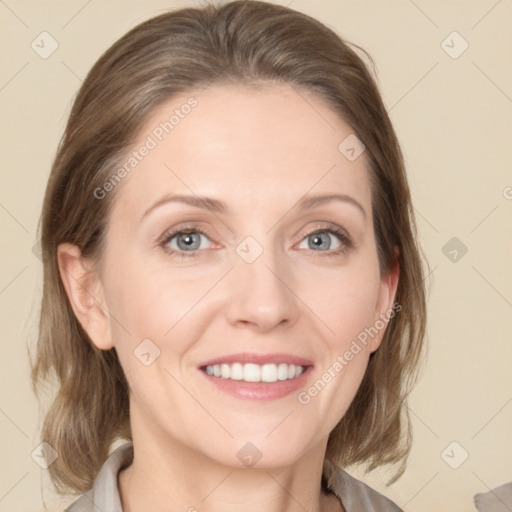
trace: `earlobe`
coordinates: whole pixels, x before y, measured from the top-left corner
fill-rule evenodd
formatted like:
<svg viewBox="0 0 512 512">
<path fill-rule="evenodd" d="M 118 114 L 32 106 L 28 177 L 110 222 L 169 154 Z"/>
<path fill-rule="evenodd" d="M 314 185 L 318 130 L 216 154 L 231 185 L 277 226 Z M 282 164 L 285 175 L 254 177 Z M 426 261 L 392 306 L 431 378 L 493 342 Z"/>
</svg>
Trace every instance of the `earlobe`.
<svg viewBox="0 0 512 512">
<path fill-rule="evenodd" d="M 371 353 L 378 349 L 382 341 L 390 319 L 400 310 L 394 307 L 394 302 L 398 285 L 400 268 L 398 259 L 399 251 L 395 246 L 393 262 L 387 274 L 382 277 L 380 285 L 379 296 L 376 311 L 377 317 L 375 322 L 375 326 L 378 330 L 378 334 L 371 340 Z"/>
<path fill-rule="evenodd" d="M 61 280 L 72 308 L 76 317 L 96 347 L 102 350 L 110 350 L 113 346 L 110 325 L 110 316 L 105 303 L 102 283 L 97 273 L 92 267 L 91 263 L 82 257 L 79 246 L 69 243 L 63 243 L 58 245 L 57 258 Z"/>
</svg>

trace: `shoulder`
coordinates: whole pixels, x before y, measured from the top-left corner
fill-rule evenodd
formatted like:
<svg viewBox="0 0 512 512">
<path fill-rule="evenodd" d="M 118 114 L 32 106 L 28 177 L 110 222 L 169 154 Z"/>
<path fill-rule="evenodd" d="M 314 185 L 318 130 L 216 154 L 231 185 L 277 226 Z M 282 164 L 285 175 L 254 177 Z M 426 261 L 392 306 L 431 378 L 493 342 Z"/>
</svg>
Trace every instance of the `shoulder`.
<svg viewBox="0 0 512 512">
<path fill-rule="evenodd" d="M 363 482 L 348 474 L 347 472 L 325 460 L 324 463 L 324 473 L 328 483 L 328 487 L 335 493 L 342 502 L 346 512 L 358 512 L 363 510 L 366 512 L 403 512 L 401 508 L 388 498 L 373 489 Z"/>
<path fill-rule="evenodd" d="M 96 512 L 101 511 L 118 512 L 122 512 L 122 510 L 117 481 L 119 471 L 124 467 L 130 464 L 133 458 L 133 447 L 132 443 L 126 443 L 116 449 L 106 460 L 97 476 L 91 489 L 82 495 L 67 508 L 63 512 Z"/>
</svg>

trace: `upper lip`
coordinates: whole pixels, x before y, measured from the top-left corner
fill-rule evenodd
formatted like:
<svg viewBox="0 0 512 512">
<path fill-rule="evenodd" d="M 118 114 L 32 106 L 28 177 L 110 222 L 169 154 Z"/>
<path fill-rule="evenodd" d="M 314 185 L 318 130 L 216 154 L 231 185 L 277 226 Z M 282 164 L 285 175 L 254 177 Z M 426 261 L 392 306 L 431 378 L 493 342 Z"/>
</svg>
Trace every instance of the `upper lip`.
<svg viewBox="0 0 512 512">
<path fill-rule="evenodd" d="M 269 364 L 278 364 L 280 363 L 293 364 L 297 366 L 312 366 L 313 362 L 308 359 L 290 354 L 282 353 L 263 354 L 251 353 L 238 353 L 218 357 L 204 362 L 199 365 L 199 367 L 203 367 L 216 365 L 224 363 L 228 364 L 237 363 L 245 364 L 246 363 L 251 363 L 260 365 Z"/>
</svg>

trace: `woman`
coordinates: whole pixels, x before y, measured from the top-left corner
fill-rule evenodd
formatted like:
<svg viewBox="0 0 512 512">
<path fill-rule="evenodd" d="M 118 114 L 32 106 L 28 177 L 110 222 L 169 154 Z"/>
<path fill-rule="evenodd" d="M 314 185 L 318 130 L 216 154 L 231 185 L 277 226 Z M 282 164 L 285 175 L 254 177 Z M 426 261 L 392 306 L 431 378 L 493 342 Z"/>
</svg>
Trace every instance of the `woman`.
<svg viewBox="0 0 512 512">
<path fill-rule="evenodd" d="M 172 11 L 140 24 L 117 42 L 96 62 L 78 93 L 52 169 L 43 207 L 41 236 L 44 264 L 44 285 L 39 338 L 32 376 L 35 389 L 54 374 L 60 386 L 42 428 L 42 439 L 59 454 L 48 470 L 58 490 L 84 493 L 68 510 L 116 512 L 194 510 L 337 511 L 400 510 L 397 505 L 343 471 L 349 465 L 366 464 L 369 470 L 388 463 L 398 464 L 396 478 L 403 472 L 411 441 L 405 400 L 416 375 L 425 329 L 425 290 L 411 202 L 399 145 L 374 81 L 359 56 L 332 31 L 310 17 L 288 8 L 259 1 L 235 1 L 224 5 Z"/>
</svg>

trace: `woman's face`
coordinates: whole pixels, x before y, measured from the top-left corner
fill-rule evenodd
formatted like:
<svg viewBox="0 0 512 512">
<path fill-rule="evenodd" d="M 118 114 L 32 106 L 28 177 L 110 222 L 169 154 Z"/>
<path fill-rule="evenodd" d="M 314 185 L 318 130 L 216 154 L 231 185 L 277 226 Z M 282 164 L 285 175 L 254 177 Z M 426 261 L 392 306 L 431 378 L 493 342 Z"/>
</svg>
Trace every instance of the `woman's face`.
<svg viewBox="0 0 512 512">
<path fill-rule="evenodd" d="M 100 267 L 101 296 L 108 311 L 103 328 L 91 333 L 94 343 L 104 350 L 115 346 L 130 386 L 130 411 L 133 431 L 163 443 L 173 442 L 230 466 L 242 464 L 261 456 L 260 466 L 288 465 L 311 449 L 325 446 L 326 438 L 348 408 L 362 380 L 370 353 L 377 348 L 384 332 L 380 318 L 392 306 L 397 276 L 380 276 L 372 219 L 371 196 L 365 156 L 348 126 L 312 94 L 283 85 L 255 90 L 237 86 L 212 86 L 201 92 L 176 97 L 156 110 L 140 134 L 122 172 L 108 226 L 106 249 Z"/>
</svg>

